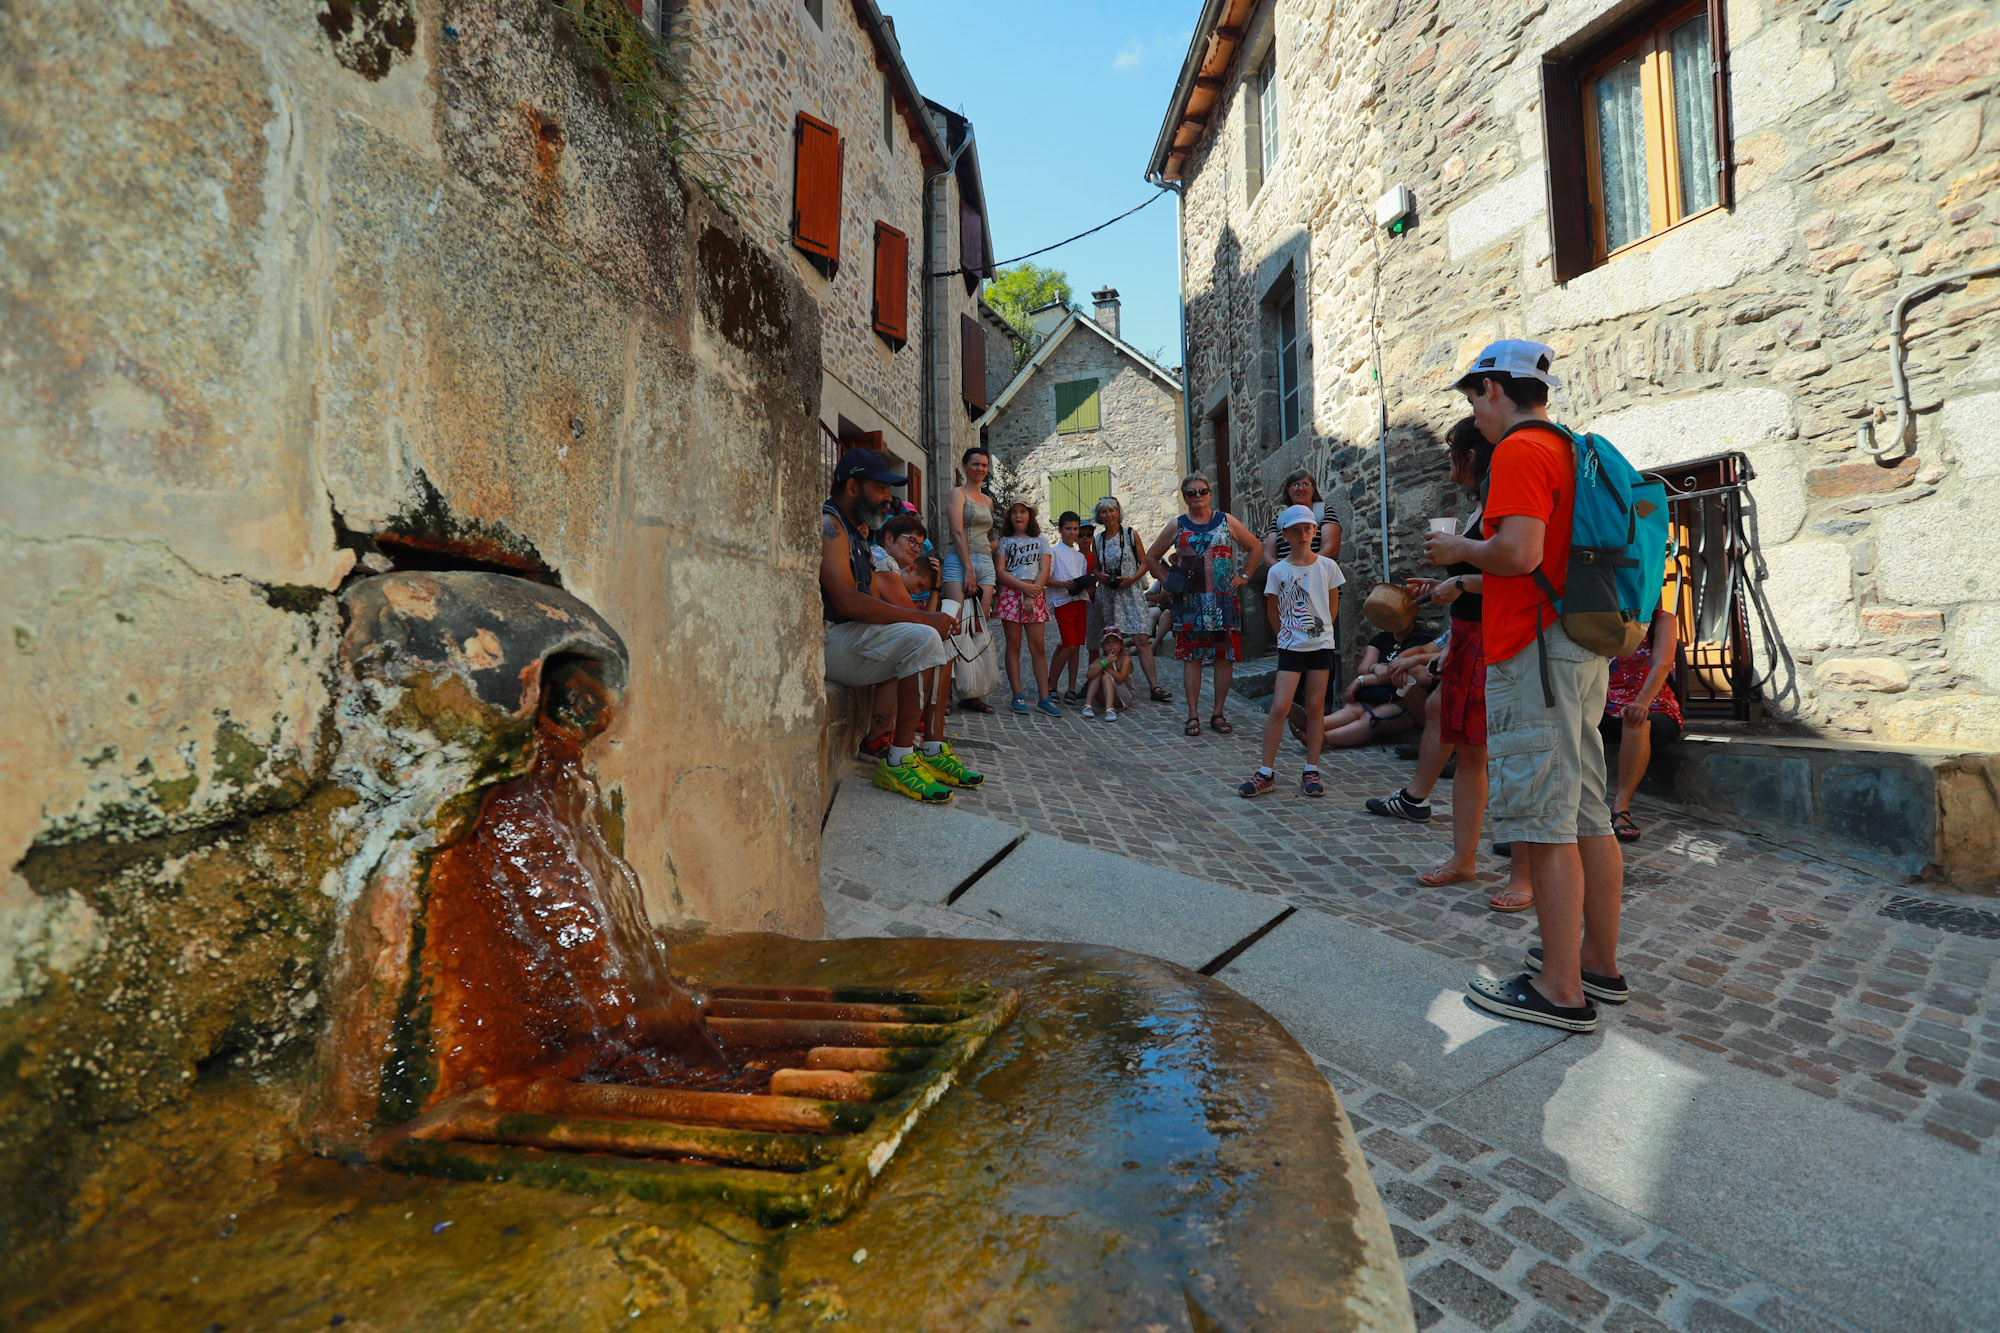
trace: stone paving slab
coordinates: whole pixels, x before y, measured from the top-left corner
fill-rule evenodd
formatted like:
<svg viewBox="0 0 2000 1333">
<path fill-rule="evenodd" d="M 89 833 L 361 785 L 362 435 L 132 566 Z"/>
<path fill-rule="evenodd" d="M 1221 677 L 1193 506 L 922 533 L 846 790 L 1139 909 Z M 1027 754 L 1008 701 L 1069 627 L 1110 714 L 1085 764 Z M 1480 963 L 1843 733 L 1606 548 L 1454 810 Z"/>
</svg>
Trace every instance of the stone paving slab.
<svg viewBox="0 0 2000 1333">
<path fill-rule="evenodd" d="M 1192 968 L 1204 966 L 1281 914 L 1285 906 L 1271 898 L 1245 894 L 1123 857 L 1083 848 L 1042 834 L 1033 834 L 973 885 L 954 905 L 958 912 L 1006 930 L 1012 937 L 1105 944 L 1161 958 Z"/>
<path fill-rule="evenodd" d="M 1594 1036 L 1576 1038 L 1442 1105 L 1454 1124 L 1697 1242 L 1782 1285 L 1805 1291 L 1865 1327 L 2000 1329 L 2000 1163 L 1989 1157 L 1969 1162 L 1962 1152 L 1686 1044 L 1611 1023 Z"/>
<path fill-rule="evenodd" d="M 1466 968 L 1434 953 L 1317 912 L 1302 911 L 1284 921 L 1216 975 L 1279 1019 L 1306 1047 L 1425 1106 L 1435 1106 L 1472 1089 L 1565 1040 L 1565 1033 L 1499 1019 L 1472 1006 L 1465 997 Z"/>
<path fill-rule="evenodd" d="M 821 846 L 821 865 L 847 880 L 872 887 L 877 905 L 893 908 L 912 902 L 942 903 L 948 894 L 1023 836 L 1020 828 L 960 808 L 957 802 L 943 807 L 923 807 L 899 794 L 878 789 L 865 776 L 849 775 L 842 779 L 824 827 Z M 882 829 L 893 822 L 896 837 L 882 837 Z"/>
</svg>

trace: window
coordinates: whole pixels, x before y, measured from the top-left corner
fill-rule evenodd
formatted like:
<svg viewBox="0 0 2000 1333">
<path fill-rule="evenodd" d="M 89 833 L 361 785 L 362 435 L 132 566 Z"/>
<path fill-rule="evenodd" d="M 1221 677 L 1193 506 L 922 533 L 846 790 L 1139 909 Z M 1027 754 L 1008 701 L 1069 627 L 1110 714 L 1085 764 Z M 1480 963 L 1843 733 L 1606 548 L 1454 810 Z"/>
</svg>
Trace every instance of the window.
<svg viewBox="0 0 2000 1333">
<path fill-rule="evenodd" d="M 1110 469 L 1106 466 L 1053 472 L 1049 474 L 1049 502 L 1044 518 L 1050 526 L 1064 512 L 1073 511 L 1086 521 L 1090 521 L 1095 504 L 1100 499 L 1113 493 L 1110 484 Z"/>
<path fill-rule="evenodd" d="M 1721 0 L 1697 0 L 1647 11 L 1639 21 L 1568 61 L 1544 61 L 1545 122 L 1557 280 L 1564 281 L 1688 219 L 1732 202 L 1726 98 L 1726 61 Z"/>
<path fill-rule="evenodd" d="M 900 349 L 907 341 L 907 314 L 909 281 L 908 264 L 909 246 L 907 234 L 878 220 L 875 228 L 873 328 L 894 349 Z"/>
<path fill-rule="evenodd" d="M 894 149 L 895 98 L 887 74 L 882 75 L 882 131 L 884 147 Z"/>
<path fill-rule="evenodd" d="M 829 279 L 839 270 L 841 203 L 844 145 L 837 129 L 801 111 L 795 125 L 795 201 L 791 226 L 793 245 L 811 257 Z"/>
<path fill-rule="evenodd" d="M 985 329 L 979 320 L 970 315 L 961 314 L 961 394 L 969 412 L 976 416 L 987 409 Z"/>
<path fill-rule="evenodd" d="M 1278 85 L 1275 64 L 1275 42 L 1261 64 L 1257 77 L 1260 134 L 1262 153 L 1261 167 L 1267 175 L 1275 165 L 1280 143 L 1278 101 Z"/>
<path fill-rule="evenodd" d="M 1056 384 L 1054 390 L 1058 435 L 1097 430 L 1100 426 L 1099 380 L 1093 378 Z"/>
<path fill-rule="evenodd" d="M 960 206 L 961 237 L 960 252 L 960 263 L 966 291 L 970 294 L 976 291 L 982 279 L 987 276 L 984 266 L 984 221 L 980 210 L 974 202 L 962 198 Z"/>
<path fill-rule="evenodd" d="M 1276 307 L 1277 390 L 1279 395 L 1280 441 L 1290 440 L 1300 429 L 1299 353 L 1297 332 L 1296 291 L 1295 287 L 1279 300 Z"/>
<path fill-rule="evenodd" d="M 824 0 L 803 0 L 805 9 L 816 25 L 824 28 L 825 23 L 824 12 Z"/>
</svg>

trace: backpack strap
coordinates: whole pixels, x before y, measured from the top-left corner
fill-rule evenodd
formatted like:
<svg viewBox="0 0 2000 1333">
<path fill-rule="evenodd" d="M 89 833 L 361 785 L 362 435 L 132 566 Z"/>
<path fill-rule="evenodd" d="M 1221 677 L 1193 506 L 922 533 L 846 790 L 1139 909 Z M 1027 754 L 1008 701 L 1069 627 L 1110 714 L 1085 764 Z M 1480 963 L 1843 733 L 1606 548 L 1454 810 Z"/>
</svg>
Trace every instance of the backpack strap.
<svg viewBox="0 0 2000 1333">
<path fill-rule="evenodd" d="M 1535 637 L 1538 655 L 1538 666 L 1545 707 L 1551 709 L 1555 706 L 1545 638 L 1546 628 L 1540 624 L 1540 606 L 1536 610 L 1537 627 Z M 1533 418 L 1517 423 L 1502 437 L 1503 441 L 1518 431 L 1534 427 L 1550 428 L 1570 443 L 1574 451 L 1578 444 L 1576 435 L 1560 423 L 1539 418 Z M 1551 609 L 1555 609 L 1559 599 L 1543 566 L 1538 565 L 1531 574 Z"/>
</svg>

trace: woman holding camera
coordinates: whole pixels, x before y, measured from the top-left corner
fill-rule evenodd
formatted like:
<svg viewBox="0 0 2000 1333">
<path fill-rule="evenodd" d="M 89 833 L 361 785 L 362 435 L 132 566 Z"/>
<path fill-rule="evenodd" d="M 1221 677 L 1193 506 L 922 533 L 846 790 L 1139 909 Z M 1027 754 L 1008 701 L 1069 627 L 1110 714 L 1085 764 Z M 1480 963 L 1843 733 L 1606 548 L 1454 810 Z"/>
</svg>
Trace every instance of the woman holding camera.
<svg viewBox="0 0 2000 1333">
<path fill-rule="evenodd" d="M 1238 519 L 1214 508 L 1212 485 L 1206 476 L 1196 473 L 1184 478 L 1180 489 L 1187 512 L 1163 530 L 1146 553 L 1147 564 L 1165 582 L 1172 597 L 1177 659 L 1182 661 L 1189 711 L 1183 734 L 1193 738 L 1202 732 L 1198 711 L 1203 663 L 1214 663 L 1214 711 L 1208 722 L 1216 733 L 1230 735 L 1234 730 L 1223 711 L 1233 677 L 1234 663 L 1241 658 L 1241 615 L 1237 592 L 1248 584 L 1261 556 L 1260 542 Z M 1177 555 L 1174 577 L 1170 581 L 1159 562 L 1171 547 Z"/>
<path fill-rule="evenodd" d="M 1149 621 L 1145 598 L 1146 562 L 1136 534 L 1123 526 L 1122 506 L 1114 495 L 1099 499 L 1093 514 L 1098 528 L 1093 539 L 1099 595 L 1093 606 L 1093 633 L 1101 636 L 1106 626 L 1118 627 L 1122 641 L 1128 636 L 1149 686 L 1151 700 L 1168 703 L 1174 697 L 1158 683 L 1151 639 L 1145 631 Z"/>
</svg>

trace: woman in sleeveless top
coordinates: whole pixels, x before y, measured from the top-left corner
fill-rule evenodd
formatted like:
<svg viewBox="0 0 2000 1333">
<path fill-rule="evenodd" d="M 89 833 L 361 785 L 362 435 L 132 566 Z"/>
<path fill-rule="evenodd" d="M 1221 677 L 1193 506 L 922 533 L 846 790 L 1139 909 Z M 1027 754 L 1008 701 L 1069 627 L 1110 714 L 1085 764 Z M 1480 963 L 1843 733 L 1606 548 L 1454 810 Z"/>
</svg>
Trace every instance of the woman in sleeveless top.
<svg viewBox="0 0 2000 1333">
<path fill-rule="evenodd" d="M 1325 503 L 1314 477 L 1306 469 L 1297 469 L 1286 476 L 1275 499 L 1272 520 L 1265 533 L 1263 547 L 1265 565 L 1270 566 L 1289 557 L 1291 546 L 1277 527 L 1277 515 L 1292 505 L 1299 504 L 1311 507 L 1321 520 L 1313 533 L 1312 550 L 1331 559 L 1338 559 L 1342 543 L 1342 529 L 1329 504 Z"/>
<path fill-rule="evenodd" d="M 1098 531 L 1094 538 L 1096 572 L 1100 579 L 1099 596 L 1093 607 L 1095 623 L 1088 637 L 1090 642 L 1099 642 L 1106 628 L 1117 628 L 1123 641 L 1132 647 L 1150 687 L 1152 700 L 1166 702 L 1173 696 L 1158 683 L 1150 635 L 1145 632 L 1147 622 L 1145 597 L 1146 563 L 1134 533 L 1123 526 L 1122 505 L 1113 495 L 1100 498 L 1093 512 Z"/>
<path fill-rule="evenodd" d="M 995 500 L 983 490 L 992 465 L 989 453 L 976 445 L 963 454 L 961 464 L 964 482 L 952 491 L 946 505 L 950 536 L 940 571 L 944 598 L 964 602 L 969 594 L 980 599 L 982 616 L 990 620 L 996 588 L 994 558 L 998 545 L 994 522 Z M 968 712 L 992 712 L 992 708 L 977 696 L 967 696 L 960 705 Z"/>
<path fill-rule="evenodd" d="M 1233 677 L 1233 664 L 1241 658 L 1241 623 L 1238 593 L 1249 582 L 1262 554 L 1256 537 L 1232 515 L 1214 509 L 1212 485 L 1204 475 L 1193 474 L 1183 479 L 1180 492 L 1189 512 L 1164 528 L 1147 552 L 1147 565 L 1165 582 L 1167 576 L 1160 561 L 1170 547 L 1175 550 L 1178 567 L 1186 572 L 1184 589 L 1173 597 L 1176 658 L 1184 663 L 1183 678 L 1189 712 L 1183 734 L 1200 736 L 1199 703 L 1203 663 L 1214 663 L 1214 711 L 1209 720 L 1211 728 L 1224 736 L 1234 731 L 1223 710 Z"/>
</svg>

